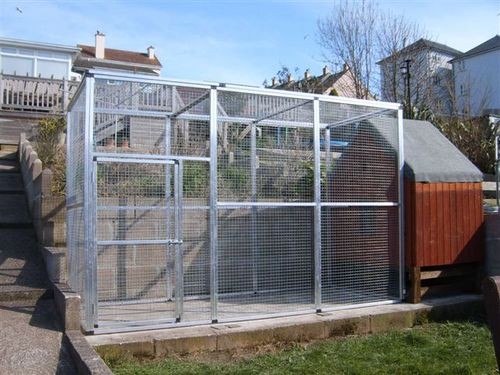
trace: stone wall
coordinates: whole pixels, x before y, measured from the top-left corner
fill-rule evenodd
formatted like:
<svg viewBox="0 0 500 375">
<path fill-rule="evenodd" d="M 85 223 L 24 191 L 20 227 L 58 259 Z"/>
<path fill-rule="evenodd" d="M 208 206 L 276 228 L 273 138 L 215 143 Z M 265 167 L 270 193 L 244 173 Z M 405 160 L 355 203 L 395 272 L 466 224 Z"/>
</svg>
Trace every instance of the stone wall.
<svg viewBox="0 0 500 375">
<path fill-rule="evenodd" d="M 64 196 L 54 196 L 52 193 L 52 171 L 47 168 L 44 169 L 42 163 L 32 145 L 26 138 L 25 134 L 21 133 L 19 140 L 18 156 L 28 208 L 31 216 L 38 241 L 45 263 L 48 275 L 51 280 L 55 282 L 63 282 L 67 280 L 66 259 L 66 200 Z"/>
</svg>

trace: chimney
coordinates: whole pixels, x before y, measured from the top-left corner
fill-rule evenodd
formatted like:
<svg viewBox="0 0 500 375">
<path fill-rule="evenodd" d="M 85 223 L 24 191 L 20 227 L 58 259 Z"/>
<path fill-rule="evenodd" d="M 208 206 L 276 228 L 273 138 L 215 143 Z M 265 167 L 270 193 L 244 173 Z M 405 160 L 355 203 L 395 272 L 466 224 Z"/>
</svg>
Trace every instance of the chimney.
<svg viewBox="0 0 500 375">
<path fill-rule="evenodd" d="M 323 68 L 323 75 L 326 75 L 331 73 L 331 72 L 328 66 L 326 64 Z"/>
<path fill-rule="evenodd" d="M 304 77 L 306 81 L 307 80 L 311 78 L 311 74 L 308 68 L 304 73 Z"/>
<path fill-rule="evenodd" d="M 287 76 L 287 82 L 289 83 L 293 81 L 293 78 L 291 73 L 288 73 Z"/>
<path fill-rule="evenodd" d="M 105 34 L 101 33 L 102 32 L 97 31 L 95 35 L 95 57 L 99 59 L 104 59 L 105 57 Z"/>
<path fill-rule="evenodd" d="M 275 86 L 277 83 L 276 77 L 272 77 L 271 86 Z"/>
<path fill-rule="evenodd" d="M 148 58 L 152 60 L 155 58 L 155 48 L 153 46 L 149 46 L 147 49 Z"/>
</svg>

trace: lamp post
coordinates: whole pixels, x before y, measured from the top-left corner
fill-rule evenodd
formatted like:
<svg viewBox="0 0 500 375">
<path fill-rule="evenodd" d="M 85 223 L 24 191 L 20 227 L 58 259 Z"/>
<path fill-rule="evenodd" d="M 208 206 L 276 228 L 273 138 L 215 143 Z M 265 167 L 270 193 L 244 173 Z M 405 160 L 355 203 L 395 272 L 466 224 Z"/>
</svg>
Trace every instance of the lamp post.
<svg viewBox="0 0 500 375">
<path fill-rule="evenodd" d="M 400 70 L 402 75 L 405 79 L 405 84 L 406 98 L 405 103 L 406 101 L 406 118 L 410 118 L 411 116 L 411 102 L 410 81 L 410 76 L 411 78 L 410 70 L 411 64 L 410 66 L 411 60 L 412 59 L 406 59 L 400 67 Z"/>
</svg>

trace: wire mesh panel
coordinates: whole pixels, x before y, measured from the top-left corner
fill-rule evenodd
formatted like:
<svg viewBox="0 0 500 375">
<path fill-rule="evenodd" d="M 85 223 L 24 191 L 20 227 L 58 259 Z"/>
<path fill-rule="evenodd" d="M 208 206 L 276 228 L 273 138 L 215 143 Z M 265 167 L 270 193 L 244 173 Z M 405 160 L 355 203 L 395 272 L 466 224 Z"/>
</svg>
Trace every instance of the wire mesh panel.
<svg viewBox="0 0 500 375">
<path fill-rule="evenodd" d="M 68 239 L 71 285 L 82 294 L 88 331 L 108 326 L 118 331 L 147 326 L 174 325 L 250 319 L 401 299 L 401 137 L 397 105 L 240 87 L 230 87 L 168 81 L 149 77 L 128 76 L 121 73 L 101 72 L 85 80 L 89 87 L 86 94 L 75 97 L 69 119 L 68 142 Z"/>
<path fill-rule="evenodd" d="M 88 114 L 86 98 L 87 88 L 84 81 L 73 101 L 73 105 L 71 113 L 68 117 L 67 148 L 67 153 L 66 157 L 67 165 L 66 189 L 67 211 L 67 243 L 68 265 L 68 281 L 71 287 L 76 291 L 81 294 L 82 302 L 82 308 L 83 310 L 87 301 L 87 296 L 85 292 L 85 286 L 87 278 L 87 264 L 85 254 L 85 229 L 84 204 L 84 168 L 86 155 L 84 147 L 86 131 L 86 118 Z"/>
<path fill-rule="evenodd" d="M 322 302 L 325 306 L 374 302 L 399 298 L 399 211 L 398 207 L 399 193 L 398 142 L 397 113 L 392 111 L 343 105 L 332 103 L 322 103 L 321 120 L 330 122 L 322 133 L 321 171 L 321 197 L 322 201 L 321 220 L 322 224 L 321 259 Z"/>
</svg>

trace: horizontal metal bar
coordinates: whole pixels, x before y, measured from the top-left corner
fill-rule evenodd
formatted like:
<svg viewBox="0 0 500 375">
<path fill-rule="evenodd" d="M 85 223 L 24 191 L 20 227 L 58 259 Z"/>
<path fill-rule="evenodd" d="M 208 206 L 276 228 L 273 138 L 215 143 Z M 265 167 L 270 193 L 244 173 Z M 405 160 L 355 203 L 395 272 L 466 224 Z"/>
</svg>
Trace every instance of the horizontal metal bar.
<svg viewBox="0 0 500 375">
<path fill-rule="evenodd" d="M 172 155 L 144 154 L 124 153 L 114 153 L 94 152 L 91 156 L 95 159 L 101 157 L 125 159 L 136 159 L 159 160 L 170 160 L 175 161 L 180 160 L 209 162 L 211 158 L 207 157 L 190 156 Z"/>
<path fill-rule="evenodd" d="M 173 160 L 143 159 L 136 158 L 118 157 L 101 157 L 97 156 L 94 160 L 98 162 L 111 162 L 122 163 L 145 164 L 173 164 L 177 163 Z"/>
<path fill-rule="evenodd" d="M 401 303 L 401 300 L 397 299 L 391 300 L 393 299 L 389 300 L 385 300 L 374 302 L 354 304 L 342 305 L 333 305 L 323 304 L 321 308 L 322 312 L 328 312 L 344 310 L 371 307 L 393 304 Z"/>
<path fill-rule="evenodd" d="M 94 109 L 94 113 L 99 114 L 110 114 L 123 116 L 130 115 L 128 116 L 147 117 L 165 118 L 173 113 L 170 111 L 162 111 L 143 109 L 138 109 L 116 108 L 101 108 L 97 107 Z"/>
<path fill-rule="evenodd" d="M 373 112 L 367 113 L 357 116 L 349 118 L 330 124 L 325 127 L 329 129 L 341 126 L 346 125 L 360 121 L 371 118 L 375 116 L 381 115 L 387 113 L 394 113 L 394 109 L 382 109 L 384 110 L 380 110 Z"/>
<path fill-rule="evenodd" d="M 352 207 L 395 207 L 399 206 L 399 202 L 321 202 L 321 206 L 324 207 L 335 207 L 339 208 Z"/>
<path fill-rule="evenodd" d="M 316 203 L 312 202 L 218 202 L 217 205 L 218 208 L 224 208 L 228 209 L 232 208 L 251 207 L 264 207 L 268 208 L 289 207 L 314 207 Z"/>
<path fill-rule="evenodd" d="M 133 210 L 165 210 L 169 207 L 165 206 L 113 206 L 107 205 L 105 206 L 97 206 L 97 211 L 117 211 L 124 210 L 122 211 Z M 183 204 L 183 210 L 207 210 L 211 207 L 200 205 L 192 205 L 192 206 Z"/>
<path fill-rule="evenodd" d="M 166 239 L 162 240 L 100 240 L 96 241 L 97 245 L 102 246 L 125 245 L 149 245 L 164 244 L 168 245 L 172 244 L 176 244 L 180 243 L 176 240 L 172 239 Z"/>
<path fill-rule="evenodd" d="M 104 79 L 116 81 L 122 81 L 143 83 L 158 84 L 196 88 L 210 89 L 213 85 L 218 85 L 219 83 L 202 82 L 189 80 L 181 80 L 170 78 L 164 78 L 153 76 L 155 77 L 144 75 L 116 72 L 105 70 L 92 70 L 88 73 L 93 74 L 96 79 Z"/>
</svg>

